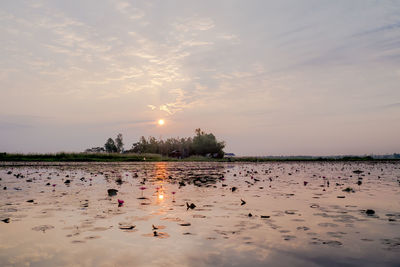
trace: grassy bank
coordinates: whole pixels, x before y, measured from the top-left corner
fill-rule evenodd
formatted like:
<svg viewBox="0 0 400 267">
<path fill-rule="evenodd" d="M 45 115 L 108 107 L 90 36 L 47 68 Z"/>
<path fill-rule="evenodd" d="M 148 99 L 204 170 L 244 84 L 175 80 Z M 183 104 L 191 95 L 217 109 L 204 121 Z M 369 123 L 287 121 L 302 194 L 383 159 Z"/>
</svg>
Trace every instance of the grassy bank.
<svg viewBox="0 0 400 267">
<path fill-rule="evenodd" d="M 303 157 L 299 156 L 295 157 L 235 157 L 231 158 L 215 159 L 199 156 L 192 156 L 184 159 L 180 159 L 167 157 L 157 154 L 133 154 L 105 153 L 67 153 L 45 154 L 18 154 L 0 153 L 0 161 L 7 162 L 86 162 L 139 162 L 144 161 L 148 162 L 167 161 L 185 161 L 202 162 L 200 161 L 209 162 L 269 162 L 308 161 L 325 161 L 329 162 L 340 161 L 381 161 L 400 162 L 400 159 L 375 159 L 369 156 L 361 157 L 354 156 L 332 157 L 309 157 L 305 156 Z"/>
<path fill-rule="evenodd" d="M 14 154 L 2 153 L 0 156 L 0 161 L 21 161 L 44 162 L 126 162 L 149 161 L 161 161 L 168 160 L 168 158 L 165 158 L 160 155 L 156 154 L 129 154 L 107 153 L 67 153 L 45 154 Z"/>
</svg>

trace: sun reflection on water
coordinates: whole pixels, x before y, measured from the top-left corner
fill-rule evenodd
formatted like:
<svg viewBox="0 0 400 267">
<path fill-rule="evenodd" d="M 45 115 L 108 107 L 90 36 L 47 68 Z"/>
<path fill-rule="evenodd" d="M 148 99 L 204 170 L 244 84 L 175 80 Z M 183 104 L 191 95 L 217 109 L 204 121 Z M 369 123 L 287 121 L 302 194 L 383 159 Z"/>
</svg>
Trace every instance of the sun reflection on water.
<svg viewBox="0 0 400 267">
<path fill-rule="evenodd" d="M 156 186 L 156 190 L 157 204 L 161 203 L 165 200 L 166 196 L 164 189 L 164 188 L 166 181 L 167 175 L 168 177 L 167 164 L 164 162 L 159 162 L 155 164 L 155 178 L 154 185 Z"/>
</svg>

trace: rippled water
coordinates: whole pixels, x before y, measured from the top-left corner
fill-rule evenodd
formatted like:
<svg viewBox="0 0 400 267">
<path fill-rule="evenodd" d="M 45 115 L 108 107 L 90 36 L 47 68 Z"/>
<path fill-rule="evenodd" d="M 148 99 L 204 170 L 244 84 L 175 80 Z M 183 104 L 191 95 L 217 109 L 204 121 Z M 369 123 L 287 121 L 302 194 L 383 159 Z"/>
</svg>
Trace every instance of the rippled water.
<svg viewBox="0 0 400 267">
<path fill-rule="evenodd" d="M 0 166 L 0 242 L 0 266 L 251 266 L 321 266 L 400 266 L 400 163 L 272 163 L 245 164 L 231 163 L 179 163 L 79 164 Z M 108 196 L 108 189 L 118 189 L 117 196 Z"/>
</svg>

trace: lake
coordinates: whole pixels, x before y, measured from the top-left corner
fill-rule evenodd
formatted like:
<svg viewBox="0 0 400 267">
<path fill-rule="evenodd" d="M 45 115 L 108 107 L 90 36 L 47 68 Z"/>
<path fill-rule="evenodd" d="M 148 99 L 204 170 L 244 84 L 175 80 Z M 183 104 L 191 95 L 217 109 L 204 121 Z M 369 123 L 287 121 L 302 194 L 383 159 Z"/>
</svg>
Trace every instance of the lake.
<svg viewBox="0 0 400 267">
<path fill-rule="evenodd" d="M 0 168 L 0 266 L 267 266 L 400 266 L 400 163 L 352 162 L 284 162 L 257 163 L 173 162 L 141 163 L 29 163 L 16 165 L 2 162 Z"/>
</svg>

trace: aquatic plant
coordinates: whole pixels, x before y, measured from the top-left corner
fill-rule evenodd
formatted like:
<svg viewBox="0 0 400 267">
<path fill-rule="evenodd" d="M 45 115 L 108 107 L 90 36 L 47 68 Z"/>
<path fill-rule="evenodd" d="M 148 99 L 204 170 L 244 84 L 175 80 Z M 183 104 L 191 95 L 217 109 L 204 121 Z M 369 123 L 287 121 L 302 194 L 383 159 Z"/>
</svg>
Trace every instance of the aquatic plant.
<svg viewBox="0 0 400 267">
<path fill-rule="evenodd" d="M 346 192 L 350 192 L 355 193 L 355 190 L 353 188 L 349 187 L 346 188 L 341 191 Z"/>
<path fill-rule="evenodd" d="M 148 189 L 144 186 L 142 186 L 139 188 L 142 192 L 141 199 L 144 199 L 144 194 L 143 196 L 144 190 Z"/>
</svg>

